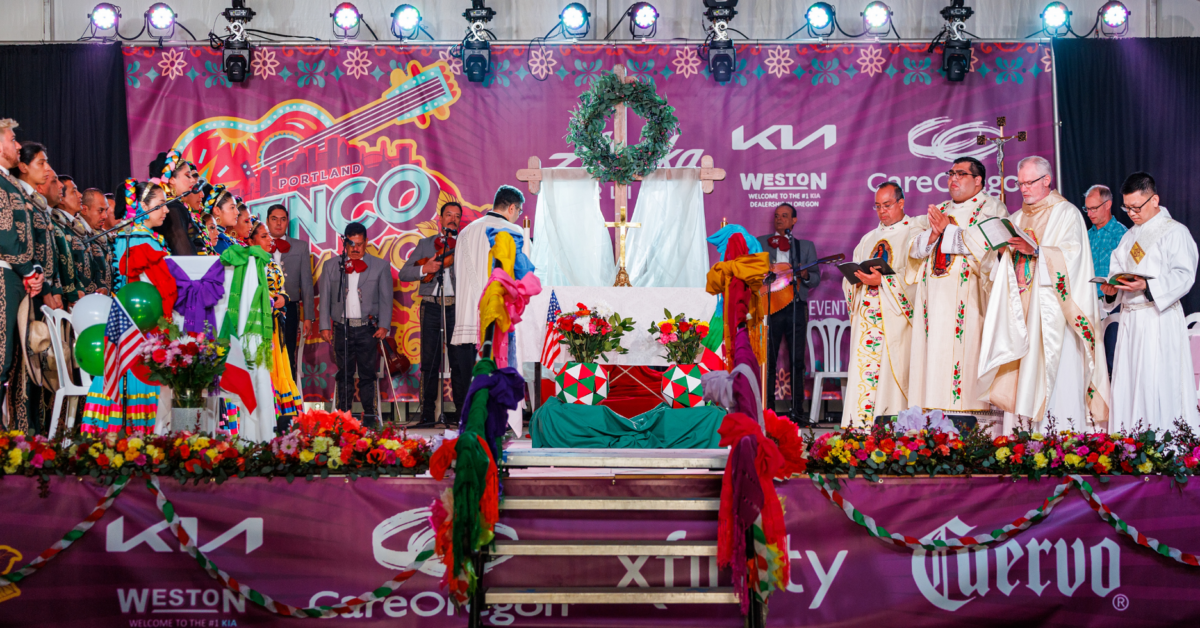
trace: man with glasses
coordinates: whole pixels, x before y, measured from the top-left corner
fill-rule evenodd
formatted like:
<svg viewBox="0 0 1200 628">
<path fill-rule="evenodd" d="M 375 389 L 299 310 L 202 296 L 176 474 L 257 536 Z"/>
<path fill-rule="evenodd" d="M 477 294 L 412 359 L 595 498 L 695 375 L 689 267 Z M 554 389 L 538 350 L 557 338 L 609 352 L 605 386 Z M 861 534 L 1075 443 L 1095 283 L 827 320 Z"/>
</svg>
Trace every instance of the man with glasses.
<svg viewBox="0 0 1200 628">
<path fill-rule="evenodd" d="M 530 252 L 530 243 L 524 240 L 523 232 L 515 222 L 523 210 L 524 196 L 517 188 L 503 184 L 496 192 L 491 210 L 482 217 L 472 221 L 460 231 L 455 250 L 455 265 L 457 269 L 454 275 L 455 315 L 455 324 L 451 345 L 475 345 L 482 332 L 479 325 L 479 303 L 492 270 L 487 267 L 490 245 L 487 232 L 491 228 L 508 231 L 521 242 L 522 251 L 528 256 Z"/>
<path fill-rule="evenodd" d="M 1098 184 L 1090 187 L 1085 195 L 1085 209 L 1092 226 L 1087 232 L 1090 245 L 1095 273 L 1099 277 L 1107 277 L 1109 273 L 1110 256 L 1128 229 L 1112 216 L 1112 191 L 1106 186 Z M 1119 322 L 1114 322 L 1104 327 L 1104 346 L 1108 372 L 1111 378 Z M 1098 284 L 1095 290 L 1098 297 L 1103 298 L 1103 294 Z M 1119 313 L 1119 307 L 1111 313 Z"/>
<path fill-rule="evenodd" d="M 986 293 L 990 286 L 989 276 L 998 256 L 989 253 L 986 243 L 977 230 L 969 228 L 990 217 L 1008 217 L 1008 212 L 998 199 L 984 193 L 986 170 L 982 163 L 970 156 L 956 159 L 947 176 L 952 200 L 926 208 L 930 227 L 915 237 L 908 252 L 914 261 L 909 267 L 907 281 L 917 284 L 914 307 L 908 402 L 927 410 L 940 409 L 951 415 L 993 415 L 989 403 L 979 399 L 987 390 L 976 385 Z"/>
<path fill-rule="evenodd" d="M 913 218 L 905 216 L 903 190 L 895 182 L 887 181 L 876 191 L 874 209 L 881 223 L 862 238 L 852 254 L 854 263 L 882 257 L 897 273 L 883 276 L 876 267 L 869 273 L 855 272 L 856 284 L 847 279 L 843 280 L 843 289 L 850 307 L 851 339 L 847 389 L 842 421 L 842 427 L 870 427 L 878 416 L 894 415 L 908 407 L 907 395 L 913 302 L 917 286 L 907 281 L 904 270 L 908 262 L 907 252 L 914 237 L 928 227 L 928 219 L 924 216 Z"/>
<path fill-rule="evenodd" d="M 985 399 L 1005 412 L 1003 433 L 1010 433 L 1015 428 L 1044 430 L 1044 419 L 1055 417 L 1058 427 L 1080 430 L 1108 421 L 1109 384 L 1103 345 L 1095 341 L 1099 325 L 1099 309 L 1090 284 L 1094 270 L 1084 222 L 1078 209 L 1052 188 L 1051 162 L 1039 156 L 1030 156 L 1018 163 L 1017 178 L 1024 205 L 1010 219 L 1015 227 L 1030 236 L 1037 244 L 1015 236 L 997 246 L 1000 258 L 990 277 L 992 283 L 985 320 L 980 360 L 980 389 L 986 391 Z"/>
<path fill-rule="evenodd" d="M 1113 376 L 1111 433 L 1134 429 L 1171 429 L 1176 420 L 1183 420 L 1194 430 L 1200 428 L 1192 361 L 1184 314 L 1179 300 L 1189 292 L 1194 282 L 1198 259 L 1197 246 L 1187 227 L 1173 219 L 1165 207 L 1161 206 L 1154 179 L 1148 173 L 1138 172 L 1129 176 L 1122 185 L 1123 207 L 1134 223 L 1111 255 L 1110 274 L 1127 273 L 1131 276 L 1117 278 L 1117 285 L 1104 284 L 1105 308 L 1111 310 L 1118 306 L 1122 309 L 1122 322 L 1118 334 Z"/>
</svg>

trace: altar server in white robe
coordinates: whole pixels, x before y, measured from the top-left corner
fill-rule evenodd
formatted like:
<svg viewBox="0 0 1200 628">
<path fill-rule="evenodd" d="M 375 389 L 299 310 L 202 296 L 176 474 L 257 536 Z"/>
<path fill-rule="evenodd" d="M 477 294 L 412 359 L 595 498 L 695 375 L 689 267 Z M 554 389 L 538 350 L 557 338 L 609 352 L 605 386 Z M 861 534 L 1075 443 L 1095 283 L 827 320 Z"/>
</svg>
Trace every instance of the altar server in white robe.
<svg viewBox="0 0 1200 628">
<path fill-rule="evenodd" d="M 492 207 L 483 217 L 473 220 L 460 232 L 455 249 L 455 265 L 457 269 L 454 289 L 456 322 L 451 344 L 458 345 L 475 345 L 479 340 L 479 302 L 491 274 L 491 269 L 487 268 L 490 246 L 487 233 L 489 227 L 510 231 L 525 238 L 522 230 L 515 222 L 523 210 L 524 195 L 513 186 L 503 185 L 497 190 Z M 522 250 L 526 255 L 530 255 L 530 241 L 523 239 Z M 518 355 L 518 363 L 522 357 Z"/>
<path fill-rule="evenodd" d="M 978 399 L 977 372 L 984 312 L 990 287 L 989 275 L 997 256 L 988 252 L 986 242 L 972 226 L 990 217 L 1007 217 L 1008 213 L 999 200 L 985 193 L 986 168 L 975 158 L 965 157 L 956 160 L 947 175 L 952 200 L 927 207 L 930 227 L 915 237 L 908 253 L 917 262 L 909 266 L 907 280 L 917 285 L 910 360 L 909 403 L 927 410 L 940 409 L 951 415 L 992 415 L 989 404 Z"/>
<path fill-rule="evenodd" d="M 1094 275 L 1091 251 L 1081 211 L 1052 188 L 1051 164 L 1039 155 L 1022 159 L 1016 173 L 1024 204 L 1010 219 L 1014 226 L 1032 237 L 1037 247 L 1015 235 L 999 248 L 1000 261 L 992 268 L 992 287 L 986 312 L 979 365 L 981 398 L 1004 411 L 1003 434 L 1018 426 L 1042 430 L 1048 417 L 1054 417 L 1056 427 L 1078 430 L 1107 426 L 1109 389 L 1103 342 L 1099 342 L 1099 308 L 1090 280 Z"/>
<path fill-rule="evenodd" d="M 913 238 L 928 227 L 928 218 L 905 216 L 903 190 L 897 183 L 887 181 L 876 191 L 874 207 L 880 219 L 880 225 L 862 237 L 853 254 L 854 263 L 882 257 L 896 273 L 883 277 L 876 268 L 869 274 L 858 271 L 855 275 L 859 282 L 854 284 L 844 278 L 843 287 L 851 317 L 851 337 L 847 389 L 842 422 L 843 427 L 869 427 L 877 416 L 895 415 L 908 407 L 907 396 L 913 300 L 917 286 L 906 281 L 907 252 Z"/>
<path fill-rule="evenodd" d="M 1176 419 L 1184 419 L 1194 430 L 1200 427 L 1190 348 L 1185 326 L 1185 317 L 1179 300 L 1192 288 L 1197 267 L 1197 245 L 1186 226 L 1172 219 L 1166 208 L 1160 206 L 1154 180 L 1149 174 L 1139 172 L 1128 176 L 1122 188 L 1124 208 L 1135 224 L 1123 237 L 1111 256 L 1110 274 L 1133 273 L 1141 277 L 1120 280 L 1119 286 L 1103 285 L 1107 310 L 1121 306 L 1121 321 L 1118 333 L 1113 374 L 1111 433 L 1129 430 L 1141 423 L 1141 428 L 1170 429 Z"/>
</svg>

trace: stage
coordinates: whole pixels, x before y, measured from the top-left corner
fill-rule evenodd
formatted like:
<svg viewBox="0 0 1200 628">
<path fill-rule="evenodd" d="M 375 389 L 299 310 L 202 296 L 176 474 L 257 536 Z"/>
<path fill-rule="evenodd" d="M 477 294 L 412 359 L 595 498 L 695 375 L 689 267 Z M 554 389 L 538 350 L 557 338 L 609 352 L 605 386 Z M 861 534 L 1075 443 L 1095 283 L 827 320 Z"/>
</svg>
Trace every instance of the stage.
<svg viewBox="0 0 1200 628">
<path fill-rule="evenodd" d="M 907 625 L 1175 625 L 1200 619 L 1197 570 L 1124 537 L 1098 516 L 1078 488 L 1069 488 L 1044 519 L 1006 538 L 967 552 L 917 550 L 874 538 L 848 514 L 850 508 L 892 532 L 926 544 L 987 533 L 1025 518 L 1061 488 L 1061 478 L 1014 481 L 1006 477 L 883 478 L 881 482 L 839 479 L 840 509 L 804 475 L 775 484 L 785 507 L 791 574 L 785 589 L 771 597 L 767 626 L 875 625 L 900 619 Z M 499 524 L 484 580 L 487 591 L 486 625 L 573 626 L 743 626 L 726 571 L 716 565 L 717 511 L 727 450 L 535 450 L 519 439 L 508 444 Z M 206 557 L 239 582 L 280 602 L 300 606 L 332 604 L 374 589 L 411 563 L 433 535 L 427 520 L 431 501 L 450 484 L 426 477 L 372 480 L 333 476 L 315 481 L 250 478 L 183 486 L 168 477 L 160 480 L 162 493 Z M 221 585 L 181 551 L 143 478 L 134 478 L 89 533 L 38 572 L 0 591 L 5 626 L 165 626 L 272 625 L 286 621 Z M 17 570 L 82 520 L 106 490 L 90 478 L 50 478 L 44 499 L 35 478 L 8 476 L 0 480 L 0 568 Z M 1111 477 L 1106 480 L 1085 478 L 1104 504 L 1142 535 L 1185 551 L 1194 546 L 1200 503 L 1196 489 L 1164 477 Z M 332 623 L 351 625 L 463 626 L 467 617 L 454 611 L 439 583 L 443 567 L 430 561 L 392 594 Z"/>
</svg>

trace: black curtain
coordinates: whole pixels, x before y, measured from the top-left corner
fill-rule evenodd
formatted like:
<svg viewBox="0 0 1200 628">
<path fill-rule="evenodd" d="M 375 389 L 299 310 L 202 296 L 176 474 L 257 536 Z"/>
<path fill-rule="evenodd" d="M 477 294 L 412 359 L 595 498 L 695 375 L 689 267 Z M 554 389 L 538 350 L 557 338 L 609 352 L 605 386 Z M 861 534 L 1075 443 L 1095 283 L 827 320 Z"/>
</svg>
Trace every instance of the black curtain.
<svg viewBox="0 0 1200 628">
<path fill-rule="evenodd" d="M 1200 198 L 1200 180 L 1192 166 L 1200 146 L 1200 38 L 1168 38 L 1160 39 L 1067 39 L 1054 41 L 1060 127 L 1062 181 L 1059 191 L 1082 208 L 1082 195 L 1093 183 L 1108 185 L 1114 192 L 1114 216 L 1127 226 L 1132 223 L 1120 208 L 1120 188 L 1127 174 L 1145 170 L 1155 178 L 1162 205 L 1168 208 L 1173 218 L 1188 226 L 1194 238 L 1200 235 L 1200 209 L 1190 205 Z M 1181 302 L 1187 313 L 1200 311 L 1200 280 Z"/>
<path fill-rule="evenodd" d="M 0 45 L 0 118 L 13 118 L 20 124 L 16 131 L 18 141 L 36 140 L 46 146 L 50 162 L 57 173 L 71 175 L 81 191 L 91 186 L 116 194 L 119 202 L 122 183 L 129 170 L 129 141 L 122 52 L 119 44 Z"/>
</svg>

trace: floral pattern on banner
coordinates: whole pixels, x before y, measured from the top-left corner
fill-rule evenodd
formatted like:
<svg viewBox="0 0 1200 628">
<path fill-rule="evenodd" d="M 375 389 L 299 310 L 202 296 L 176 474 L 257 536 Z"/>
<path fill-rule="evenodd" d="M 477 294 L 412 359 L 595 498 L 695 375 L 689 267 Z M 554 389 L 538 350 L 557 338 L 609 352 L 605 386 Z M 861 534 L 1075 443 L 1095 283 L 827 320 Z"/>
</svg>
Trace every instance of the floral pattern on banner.
<svg viewBox="0 0 1200 628">
<path fill-rule="evenodd" d="M 541 47 L 530 49 L 529 69 L 530 73 L 536 78 L 540 80 L 544 80 L 552 73 L 554 68 L 559 63 L 554 58 L 553 52 L 550 48 Z"/>
<path fill-rule="evenodd" d="M 910 58 L 904 59 L 904 65 L 908 70 L 905 75 L 903 83 L 907 85 L 914 83 L 922 83 L 926 85 L 932 84 L 932 80 L 928 71 L 933 61 L 927 57 L 923 59 L 917 60 Z"/>
<path fill-rule="evenodd" d="M 764 64 L 767 66 L 767 73 L 780 79 L 791 72 L 791 69 L 795 62 L 792 58 L 789 50 L 781 46 L 769 48 Z"/>
<path fill-rule="evenodd" d="M 346 60 L 342 64 L 345 69 L 346 74 L 355 78 L 360 78 L 366 76 L 369 72 L 373 64 L 368 58 L 368 53 L 366 49 L 352 49 L 348 52 Z"/>
<path fill-rule="evenodd" d="M 693 46 L 689 46 L 676 50 L 672 64 L 675 68 L 675 72 L 684 78 L 689 78 L 695 75 L 699 72 L 702 62 Z"/>
<path fill-rule="evenodd" d="M 882 53 L 878 47 L 871 46 L 863 49 L 858 57 L 857 62 L 861 72 L 868 76 L 872 77 L 883 72 L 884 58 Z"/>
<path fill-rule="evenodd" d="M 183 76 L 188 65 L 184 57 L 184 52 L 180 49 L 167 49 L 163 54 L 161 59 L 157 65 L 161 70 L 161 75 L 169 79 L 173 80 Z"/>
<path fill-rule="evenodd" d="M 251 67 L 253 75 L 258 78 L 265 79 L 277 75 L 280 64 L 276 57 L 276 50 L 269 48 L 258 48 L 254 49 Z"/>
<path fill-rule="evenodd" d="M 451 56 L 449 50 L 441 49 L 438 53 L 439 61 L 444 62 L 450 69 L 453 74 L 457 76 L 462 74 L 462 63 L 461 59 Z"/>
</svg>

